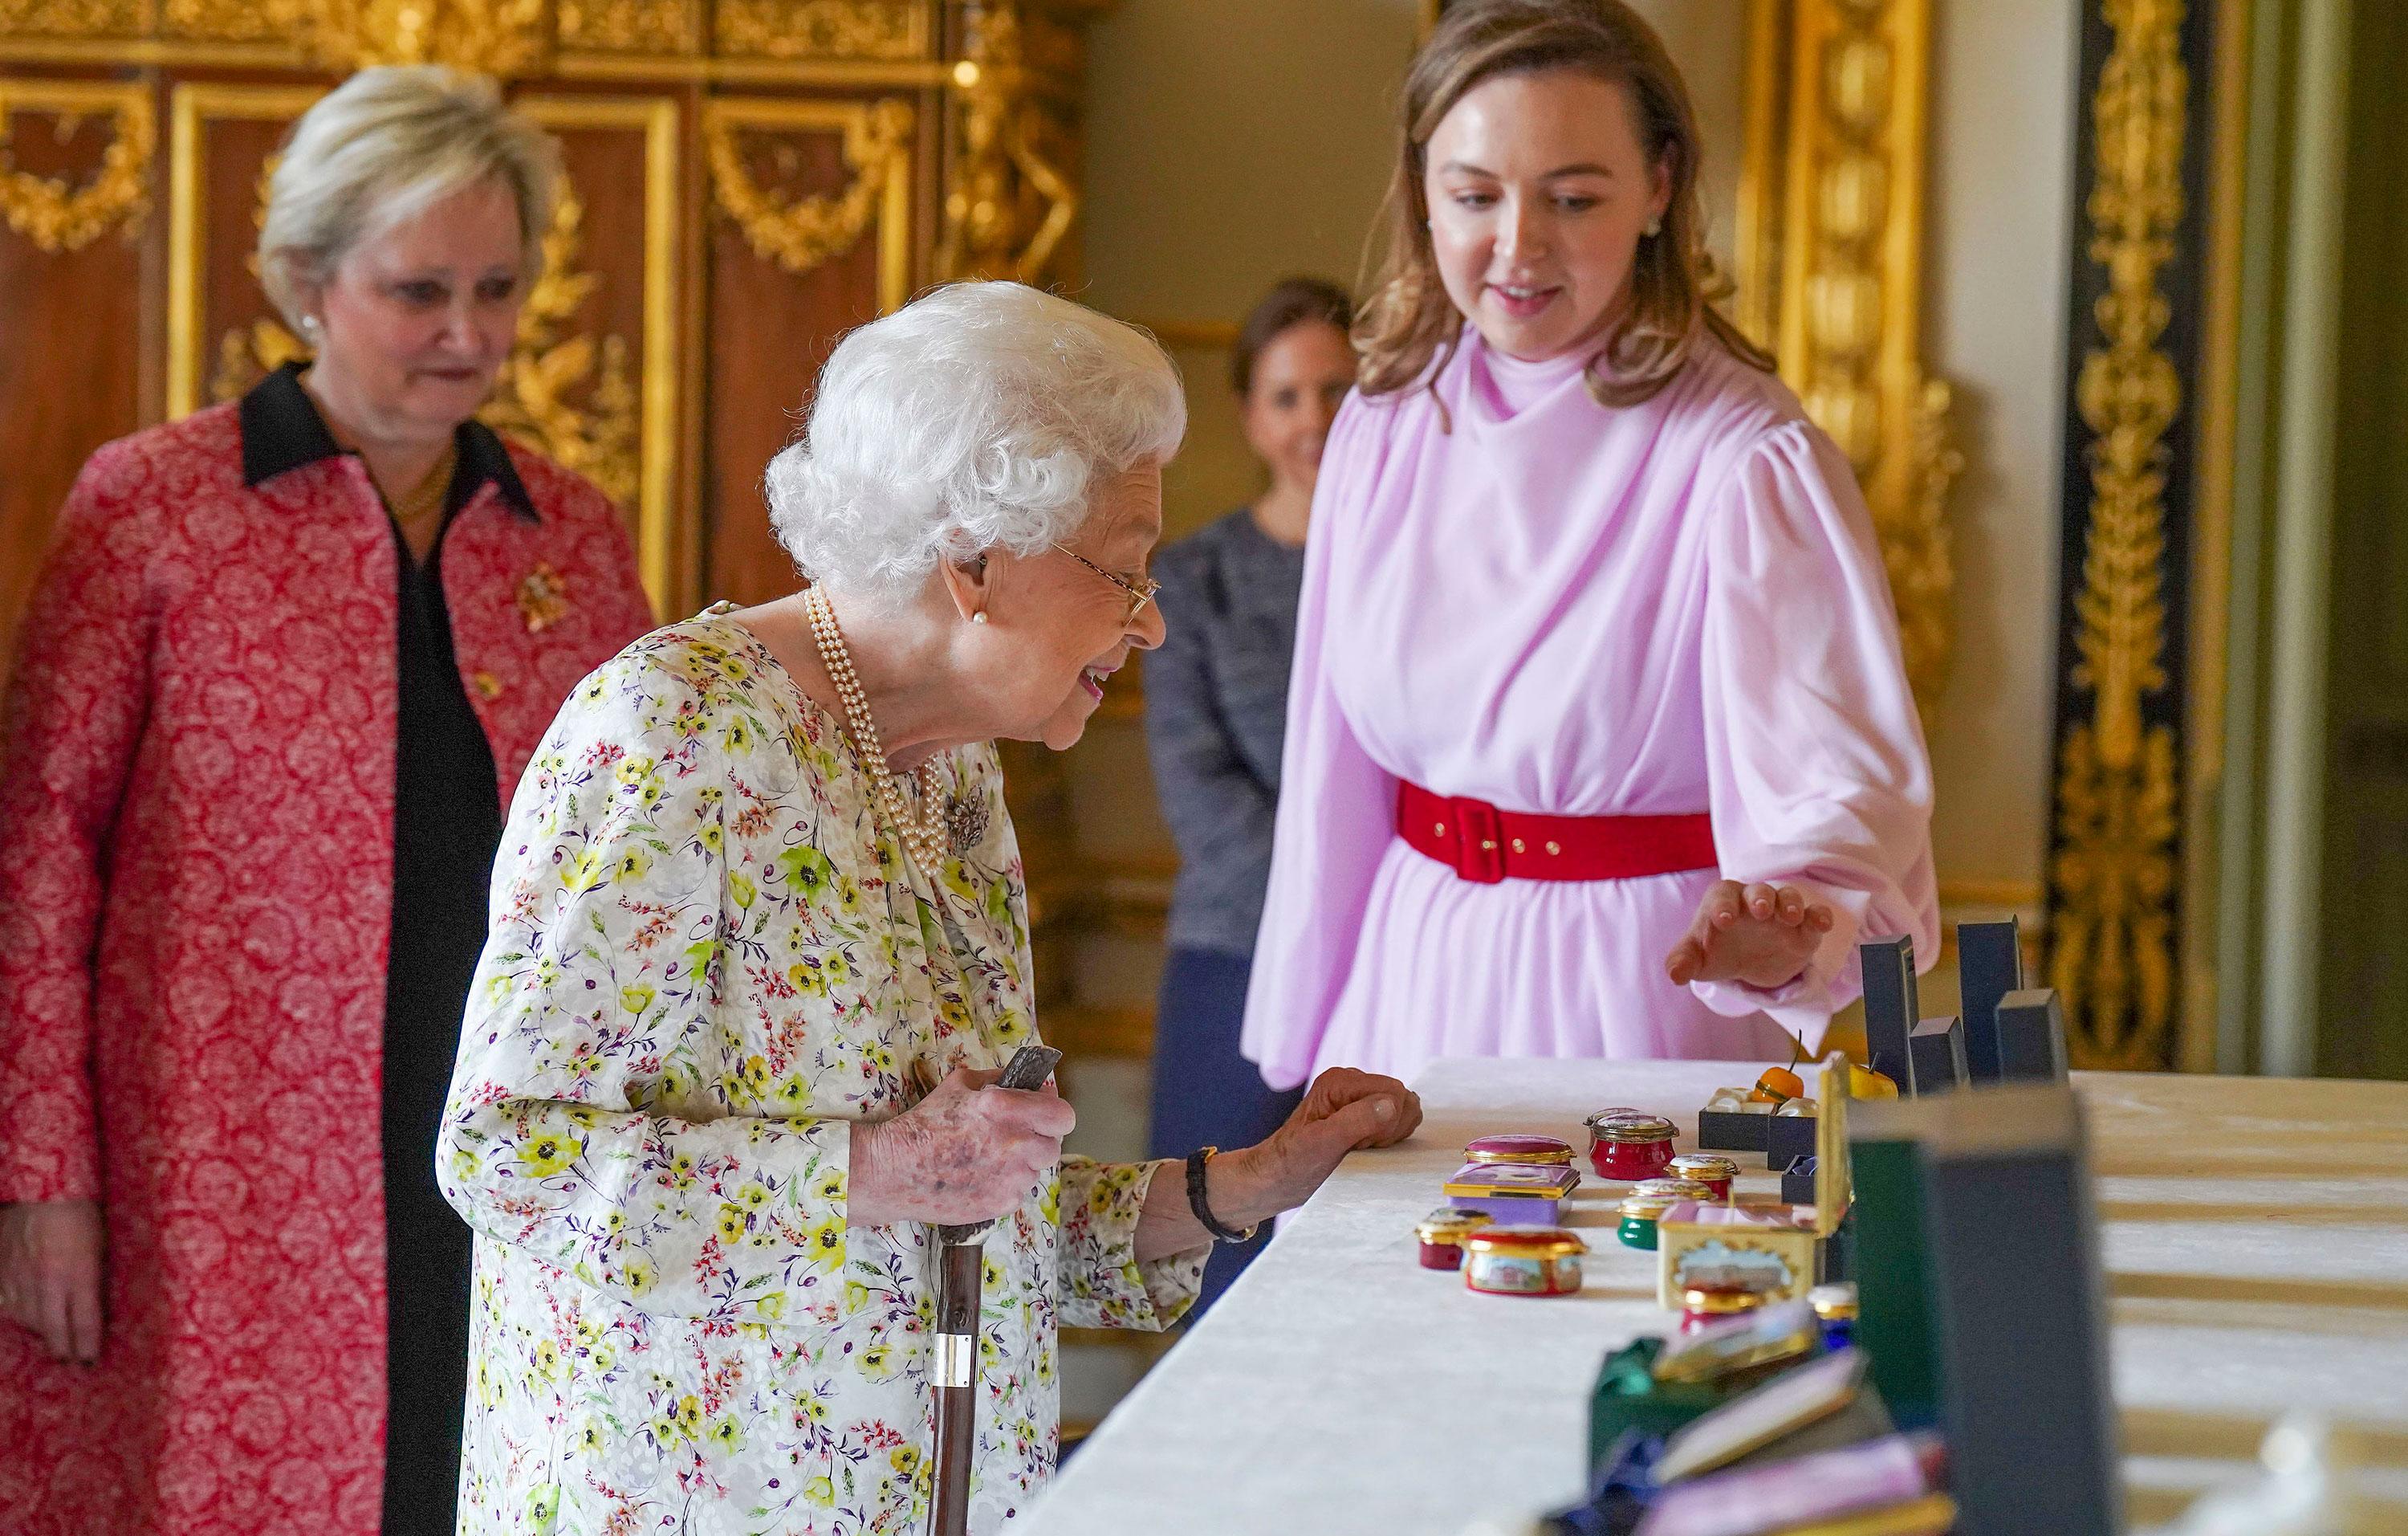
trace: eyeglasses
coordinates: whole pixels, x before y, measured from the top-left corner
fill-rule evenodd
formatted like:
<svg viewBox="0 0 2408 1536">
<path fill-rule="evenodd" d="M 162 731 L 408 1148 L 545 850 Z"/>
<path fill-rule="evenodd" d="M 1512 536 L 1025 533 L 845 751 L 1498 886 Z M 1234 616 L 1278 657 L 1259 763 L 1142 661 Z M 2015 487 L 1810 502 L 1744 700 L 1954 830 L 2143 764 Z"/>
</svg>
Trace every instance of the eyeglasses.
<svg viewBox="0 0 2408 1536">
<path fill-rule="evenodd" d="M 1116 586 L 1127 596 L 1129 603 L 1124 621 L 1125 624 L 1134 624 L 1159 591 L 1159 582 L 1147 578 L 1134 582 L 1109 570 L 1055 541 L 1051 547 L 1071 558 Z"/>
</svg>

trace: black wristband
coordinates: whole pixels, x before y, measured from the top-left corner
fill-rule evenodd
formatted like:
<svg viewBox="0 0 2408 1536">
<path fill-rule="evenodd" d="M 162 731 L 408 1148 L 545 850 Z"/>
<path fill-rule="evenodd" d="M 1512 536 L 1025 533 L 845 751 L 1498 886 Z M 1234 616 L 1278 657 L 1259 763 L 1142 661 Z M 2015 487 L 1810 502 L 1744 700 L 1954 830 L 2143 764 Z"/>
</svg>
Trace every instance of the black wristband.
<svg viewBox="0 0 2408 1536">
<path fill-rule="evenodd" d="M 1240 1230 L 1230 1228 L 1217 1218 L 1209 1206 L 1206 1190 L 1206 1166 L 1218 1148 L 1205 1147 L 1192 1152 L 1185 1160 L 1186 1190 L 1191 1210 L 1202 1227 L 1218 1242 L 1224 1243 L 1242 1243 L 1254 1237 L 1254 1228 Z"/>
</svg>

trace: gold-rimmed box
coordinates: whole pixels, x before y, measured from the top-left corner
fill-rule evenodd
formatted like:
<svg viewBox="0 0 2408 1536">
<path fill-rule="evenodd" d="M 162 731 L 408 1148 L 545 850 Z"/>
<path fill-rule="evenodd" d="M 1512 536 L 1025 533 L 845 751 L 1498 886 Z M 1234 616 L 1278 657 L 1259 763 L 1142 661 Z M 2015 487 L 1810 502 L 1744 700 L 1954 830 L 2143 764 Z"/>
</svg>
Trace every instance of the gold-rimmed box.
<svg viewBox="0 0 2408 1536">
<path fill-rule="evenodd" d="M 1728 1201 L 1719 1204 L 1686 1201 L 1668 1209 L 1657 1221 L 1658 1301 L 1668 1309 L 1679 1309 L 1683 1293 L 1689 1285 L 1739 1284 L 1762 1291 L 1769 1301 L 1803 1298 L 1821 1279 L 1824 1242 L 1837 1231 L 1851 1199 L 1846 1125 L 1849 1096 L 1847 1062 L 1835 1054 L 1820 1068 L 1818 1113 L 1815 1118 L 1815 1199 L 1812 1204 Z"/>
</svg>

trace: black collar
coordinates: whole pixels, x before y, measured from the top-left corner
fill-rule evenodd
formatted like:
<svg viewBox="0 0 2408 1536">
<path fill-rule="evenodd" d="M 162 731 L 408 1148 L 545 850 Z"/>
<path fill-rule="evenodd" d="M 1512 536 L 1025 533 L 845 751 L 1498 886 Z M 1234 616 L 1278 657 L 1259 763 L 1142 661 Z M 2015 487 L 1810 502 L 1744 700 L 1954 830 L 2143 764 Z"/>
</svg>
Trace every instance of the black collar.
<svg viewBox="0 0 2408 1536">
<path fill-rule="evenodd" d="M 344 453 L 298 379 L 307 365 L 296 361 L 285 363 L 242 396 L 238 406 L 244 484 L 254 487 L 284 472 Z M 499 436 L 473 418 L 455 429 L 457 465 L 447 498 L 447 512 L 459 510 L 486 482 L 492 482 L 504 501 L 530 522 L 539 515 Z"/>
</svg>

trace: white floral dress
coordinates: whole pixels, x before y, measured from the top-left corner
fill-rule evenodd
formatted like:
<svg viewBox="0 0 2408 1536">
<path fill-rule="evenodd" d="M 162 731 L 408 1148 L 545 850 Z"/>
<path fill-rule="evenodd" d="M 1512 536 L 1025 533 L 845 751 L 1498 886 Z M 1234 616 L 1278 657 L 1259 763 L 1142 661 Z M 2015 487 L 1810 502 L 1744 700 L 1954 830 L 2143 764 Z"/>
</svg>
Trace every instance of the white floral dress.
<svg viewBox="0 0 2408 1536">
<path fill-rule="evenodd" d="M 915 1072 L 997 1065 L 1034 1037 L 1024 876 L 991 745 L 942 757 L 956 853 L 933 885 L 898 851 L 848 738 L 723 607 L 641 639 L 583 682 L 558 717 L 516 793 L 494 873 L 491 933 L 465 1023 L 437 1160 L 446 1196 L 480 1233 L 460 1529 L 478 1533 L 852 1533 L 916 1531 L 927 1511 L 935 1246 L 926 1227 L 851 1227 L 845 1216 L 850 1122 L 889 1118 L 913 1103 Z M 1133 1236 L 1155 1165 L 1108 1166 L 1068 1157 L 987 1238 L 971 1529 L 993 1532 L 1026 1506 L 1057 1456 L 1057 1327 L 1163 1328 L 1193 1300 L 1203 1252 L 1140 1265 Z"/>
</svg>

